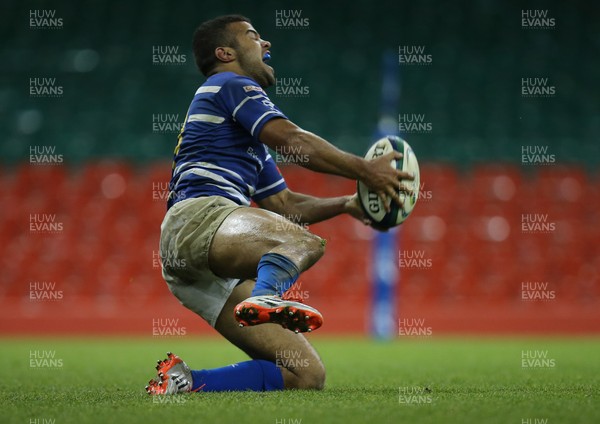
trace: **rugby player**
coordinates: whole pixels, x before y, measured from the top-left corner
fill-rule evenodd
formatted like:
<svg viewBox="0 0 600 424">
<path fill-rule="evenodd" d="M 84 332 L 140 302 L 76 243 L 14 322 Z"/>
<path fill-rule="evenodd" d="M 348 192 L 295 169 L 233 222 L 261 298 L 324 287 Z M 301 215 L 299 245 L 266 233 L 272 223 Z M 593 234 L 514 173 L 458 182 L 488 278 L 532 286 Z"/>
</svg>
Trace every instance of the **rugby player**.
<svg viewBox="0 0 600 424">
<path fill-rule="evenodd" d="M 157 375 L 146 387 L 148 393 L 156 395 L 196 391 L 217 391 L 303 389 L 322 389 L 325 381 L 325 369 L 316 351 L 301 333 L 317 329 L 322 323 L 322 316 L 315 308 L 283 297 L 299 275 L 317 262 L 325 252 L 325 241 L 284 217 L 299 217 L 300 224 L 312 224 L 346 213 L 368 224 L 355 195 L 330 198 L 318 198 L 290 191 L 267 149 L 288 148 L 309 159 L 301 165 L 312 171 L 333 174 L 363 182 L 383 198 L 390 197 L 399 204 L 399 181 L 413 177 L 390 167 L 390 160 L 401 158 L 401 153 L 394 152 L 370 161 L 342 151 L 318 136 L 295 125 L 271 101 L 264 90 L 275 83 L 274 69 L 265 62 L 270 58 L 271 43 L 262 39 L 247 17 L 228 14 L 202 23 L 193 34 L 193 49 L 197 67 L 207 79 L 197 90 L 190 105 L 175 150 L 167 213 L 161 226 L 160 252 L 163 259 L 163 276 L 170 290 L 182 304 L 203 318 L 224 337 L 247 354 L 252 360 L 216 369 L 192 370 L 177 356 L 171 353 L 156 365 Z M 293 351 L 306 360 L 301 368 L 276 366 L 276 354 L 285 350 Z M 252 199 L 259 207 L 249 207 Z"/>
</svg>

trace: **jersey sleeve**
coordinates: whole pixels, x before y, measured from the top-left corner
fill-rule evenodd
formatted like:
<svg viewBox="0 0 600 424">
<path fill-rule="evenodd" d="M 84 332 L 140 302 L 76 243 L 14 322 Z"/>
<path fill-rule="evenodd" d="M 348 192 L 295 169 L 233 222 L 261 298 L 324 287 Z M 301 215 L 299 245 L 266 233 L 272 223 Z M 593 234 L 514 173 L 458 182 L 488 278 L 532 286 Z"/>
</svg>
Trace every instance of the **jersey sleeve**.
<svg viewBox="0 0 600 424">
<path fill-rule="evenodd" d="M 253 138 L 258 141 L 258 136 L 265 123 L 274 118 L 287 118 L 270 100 L 264 90 L 251 79 L 243 77 L 235 77 L 226 82 L 219 93 L 219 98 L 221 105 L 231 117 L 250 133 Z"/>
<path fill-rule="evenodd" d="M 258 177 L 258 181 L 256 186 L 256 190 L 252 196 L 253 201 L 259 201 L 277 193 L 287 188 L 287 185 L 275 162 L 268 153 L 263 167 L 263 168 Z"/>
</svg>

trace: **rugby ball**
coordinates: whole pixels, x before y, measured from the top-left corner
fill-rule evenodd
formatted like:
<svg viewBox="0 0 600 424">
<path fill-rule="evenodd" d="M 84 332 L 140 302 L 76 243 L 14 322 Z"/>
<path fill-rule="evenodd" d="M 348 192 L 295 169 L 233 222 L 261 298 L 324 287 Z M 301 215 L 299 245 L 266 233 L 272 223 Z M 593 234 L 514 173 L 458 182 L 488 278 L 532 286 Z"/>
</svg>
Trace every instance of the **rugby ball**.
<svg viewBox="0 0 600 424">
<path fill-rule="evenodd" d="M 358 181 L 357 186 L 358 196 L 361 206 L 368 217 L 377 226 L 386 228 L 390 228 L 401 224 L 408 218 L 415 206 L 419 196 L 420 182 L 420 173 L 417 159 L 412 149 L 408 143 L 401 138 L 396 136 L 386 136 L 376 141 L 368 150 L 364 159 L 371 160 L 386 154 L 394 150 L 401 152 L 404 156 L 399 160 L 392 160 L 389 165 L 404 172 L 412 173 L 415 177 L 413 181 L 403 179 L 402 184 L 407 187 L 413 192 L 409 195 L 403 191 L 399 191 L 399 197 L 403 204 L 402 208 L 390 199 L 386 199 L 390 207 L 390 212 L 386 212 L 383 201 L 379 198 L 378 194 L 370 189 L 362 182 Z"/>
</svg>

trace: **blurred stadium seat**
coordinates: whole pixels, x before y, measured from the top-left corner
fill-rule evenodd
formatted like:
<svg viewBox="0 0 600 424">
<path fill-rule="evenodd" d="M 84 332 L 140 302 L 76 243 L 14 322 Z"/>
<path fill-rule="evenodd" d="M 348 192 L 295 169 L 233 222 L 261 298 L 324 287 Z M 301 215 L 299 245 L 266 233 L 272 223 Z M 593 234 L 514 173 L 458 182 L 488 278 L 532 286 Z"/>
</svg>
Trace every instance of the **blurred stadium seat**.
<svg viewBox="0 0 600 424">
<path fill-rule="evenodd" d="M 519 304 L 522 281 L 549 282 L 553 289 L 560 292 L 562 304 L 577 309 L 599 294 L 598 230 L 591 225 L 598 212 L 597 203 L 584 196 L 596 191 L 595 179 L 577 170 L 550 168 L 525 173 L 512 166 L 482 165 L 462 174 L 448 165 L 423 164 L 424 187 L 429 194 L 421 200 L 413 215 L 398 233 L 404 252 L 418 252 L 431 261 L 425 266 L 400 268 L 402 302 L 418 305 L 445 304 L 460 310 L 474 303 L 511 307 Z M 167 291 L 161 276 L 157 250 L 160 224 L 165 211 L 164 192 L 169 175 L 169 163 L 132 166 L 124 162 L 98 162 L 76 169 L 58 167 L 22 166 L 3 170 L 1 186 L 7 199 L 19 195 L 19 202 L 12 203 L 0 225 L 0 242 L 5 246 L 3 284 L 0 293 L 0 307 L 26 303 L 29 292 L 28 282 L 51 281 L 68 288 L 69 295 L 109 305 L 113 315 L 126 316 L 132 294 L 143 305 L 157 305 Z M 310 229 L 327 240 L 327 253 L 320 263 L 300 277 L 300 289 L 307 292 L 316 304 L 332 298 L 339 302 L 365 302 L 369 293 L 371 230 L 349 217 L 338 217 L 331 223 L 314 224 Z M 283 171 L 292 189 L 324 196 L 348 194 L 354 191 L 354 183 L 293 167 L 284 167 Z M 551 234 L 531 234 L 521 230 L 521 215 L 548 210 L 548 217 L 557 227 Z M 56 220 L 65 224 L 59 234 L 43 234 L 27 231 L 30 212 L 56 214 Z M 32 181 L 36 181 L 37 190 L 24 190 Z M 465 203 L 460 203 L 458 193 L 464 193 Z"/>
</svg>

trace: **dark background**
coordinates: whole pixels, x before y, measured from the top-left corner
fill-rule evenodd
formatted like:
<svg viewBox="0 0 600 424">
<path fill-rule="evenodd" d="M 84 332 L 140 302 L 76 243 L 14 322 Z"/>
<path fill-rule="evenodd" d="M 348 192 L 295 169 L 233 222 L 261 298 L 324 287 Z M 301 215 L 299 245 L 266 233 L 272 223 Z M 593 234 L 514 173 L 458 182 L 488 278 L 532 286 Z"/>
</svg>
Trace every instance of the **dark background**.
<svg viewBox="0 0 600 424">
<path fill-rule="evenodd" d="M 274 1 L 101 1 L 3 2 L 1 16 L 0 69 L 0 159 L 6 164 L 28 161 L 29 145 L 54 145 L 70 164 L 112 156 L 140 162 L 171 157 L 176 135 L 152 133 L 152 114 L 167 113 L 184 115 L 195 90 L 204 80 L 195 67 L 190 45 L 192 32 L 201 21 L 225 13 L 243 13 L 251 19 L 263 38 L 272 42 L 272 63 L 279 77 L 301 78 L 311 91 L 307 98 L 281 98 L 269 91 L 272 100 L 296 123 L 325 137 L 340 147 L 362 155 L 372 139 L 379 112 L 382 51 L 397 53 L 398 45 L 424 45 L 433 62 L 426 66 L 397 66 L 402 86 L 399 112 L 424 114 L 434 128 L 429 134 L 413 134 L 409 138 L 422 161 L 452 161 L 462 166 L 481 161 L 519 162 L 521 144 L 546 145 L 565 162 L 577 162 L 593 170 L 600 156 L 600 85 L 597 80 L 600 60 L 599 5 L 589 1 L 457 1 L 382 2 L 378 1 L 297 1 L 291 4 Z M 30 98 L 29 77 L 54 77 L 65 90 L 61 98 Z M 553 98 L 522 98 L 521 78 L 545 77 L 557 90 Z M 29 9 L 54 9 L 65 25 L 59 30 L 29 29 Z M 556 20 L 555 28 L 546 30 L 521 28 L 521 9 L 544 9 Z M 177 45 L 188 61 L 182 66 L 152 65 L 152 46 Z M 277 9 L 299 10 L 310 20 L 308 29 L 280 29 L 274 24 Z"/>
</svg>

